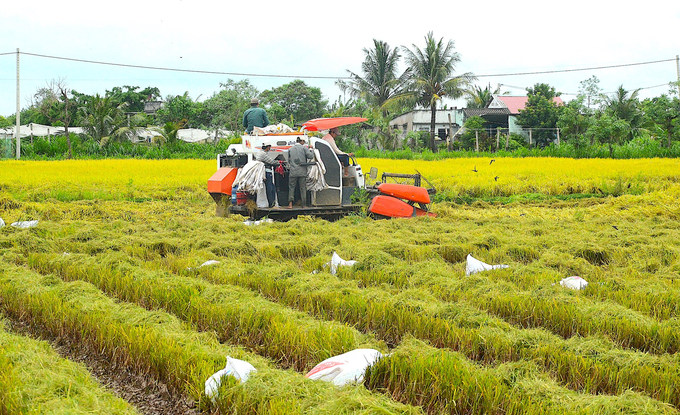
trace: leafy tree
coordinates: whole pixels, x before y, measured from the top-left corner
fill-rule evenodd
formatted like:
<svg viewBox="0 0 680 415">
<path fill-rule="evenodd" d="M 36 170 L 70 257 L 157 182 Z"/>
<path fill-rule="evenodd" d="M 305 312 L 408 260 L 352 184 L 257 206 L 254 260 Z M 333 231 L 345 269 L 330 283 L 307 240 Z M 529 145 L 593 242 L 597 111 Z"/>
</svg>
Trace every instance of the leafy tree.
<svg viewBox="0 0 680 415">
<path fill-rule="evenodd" d="M 408 69 L 408 76 L 406 90 L 401 94 L 397 95 L 394 99 L 411 101 L 431 110 L 430 135 L 430 149 L 436 153 L 435 138 L 435 133 L 437 103 L 445 97 L 456 99 L 461 97 L 475 78 L 470 72 L 456 76 L 452 76 L 460 60 L 460 55 L 454 51 L 454 44 L 452 40 L 444 43 L 443 38 L 437 41 L 430 31 L 425 38 L 425 46 L 422 50 L 414 44 L 412 50 L 405 47 L 405 58 Z"/>
<path fill-rule="evenodd" d="M 527 89 L 528 100 L 525 107 L 517 117 L 517 122 L 525 128 L 535 129 L 535 133 L 532 132 L 532 137 L 535 137 L 537 145 L 544 147 L 551 143 L 556 137 L 557 122 L 560 114 L 560 107 L 555 103 L 554 99 L 560 95 L 554 88 L 547 84 L 539 83 Z"/>
<path fill-rule="evenodd" d="M 23 125 L 31 124 L 32 123 L 46 125 L 52 125 L 41 109 L 43 100 L 51 101 L 56 99 L 53 92 L 47 87 L 42 88 L 39 88 L 33 96 L 31 102 L 28 107 L 22 108 L 20 112 L 21 116 L 20 120 Z M 9 117 L 13 125 L 16 120 L 16 113 Z"/>
<path fill-rule="evenodd" d="M 378 108 L 374 108 L 373 110 L 367 111 L 366 115 L 368 119 L 368 123 L 374 128 L 368 134 L 374 135 L 370 139 L 380 144 L 380 149 L 385 150 L 396 150 L 399 143 L 399 138 L 396 131 L 390 128 L 389 122 L 390 118 L 383 115 L 382 111 Z M 345 133 L 343 129 L 343 136 Z"/>
<path fill-rule="evenodd" d="M 409 131 L 406 135 L 404 145 L 409 148 L 413 151 L 421 151 L 425 148 L 429 148 L 429 132 L 425 131 Z"/>
<path fill-rule="evenodd" d="M 295 80 L 292 82 L 270 90 L 265 90 L 260 96 L 262 102 L 266 107 L 270 120 L 282 120 L 291 119 L 295 123 L 301 123 L 308 120 L 321 117 L 325 111 L 328 101 L 322 99 L 322 94 L 320 88 L 311 87 L 301 80 Z"/>
<path fill-rule="evenodd" d="M 52 80 L 47 87 L 41 88 L 34 95 L 35 101 L 33 105 L 44 118 L 47 122 L 44 124 L 63 126 L 67 143 L 68 151 L 67 158 L 72 158 L 72 146 L 70 138 L 69 129 L 76 117 L 78 105 L 78 101 L 72 90 L 68 86 L 62 78 L 58 80 Z"/>
<path fill-rule="evenodd" d="M 613 146 L 616 144 L 621 144 L 630 131 L 630 125 L 628 121 L 616 117 L 607 113 L 605 113 L 598 117 L 591 128 L 591 130 L 597 140 L 602 143 L 608 145 L 610 157 L 613 157 Z"/>
<path fill-rule="evenodd" d="M 600 81 L 597 77 L 593 75 L 590 79 L 584 80 L 580 82 L 580 86 L 578 92 L 578 97 L 583 97 L 583 104 L 586 108 L 591 109 L 599 107 L 602 101 L 602 90 L 599 86 Z"/>
<path fill-rule="evenodd" d="M 328 107 L 328 111 L 323 114 L 323 117 L 350 117 L 354 116 L 368 118 L 368 125 L 374 125 L 371 118 L 374 112 L 369 108 L 367 103 L 361 99 L 356 100 L 351 99 L 346 102 L 343 102 L 339 99 Z M 353 152 L 353 147 L 354 143 L 349 142 L 356 138 L 361 142 L 362 136 L 365 132 L 365 128 L 364 124 L 355 124 L 342 127 L 340 137 L 336 138 L 336 143 L 341 150 L 348 152 Z"/>
<path fill-rule="evenodd" d="M 584 104 L 585 96 L 580 95 L 575 99 L 565 105 L 560 112 L 557 125 L 561 133 L 561 138 L 574 144 L 575 148 L 579 148 L 582 139 L 593 122 L 593 118 L 590 109 Z"/>
<path fill-rule="evenodd" d="M 362 99 L 370 105 L 381 109 L 385 116 L 388 112 L 387 103 L 402 90 L 406 80 L 407 71 L 398 76 L 398 65 L 400 57 L 399 48 L 391 49 L 386 42 L 373 39 L 374 49 L 364 49 L 365 59 L 361 66 L 363 77 L 348 70 L 350 77 L 349 81 L 340 81 L 336 83 L 343 92 L 348 92 L 354 99 Z"/>
<path fill-rule="evenodd" d="M 6 118 L 2 116 L 0 116 L 0 128 L 6 128 L 12 125 L 10 121 Z"/>
<path fill-rule="evenodd" d="M 680 131 L 680 122 L 677 121 L 680 119 L 680 102 L 677 97 L 672 99 L 664 94 L 661 96 L 646 100 L 643 103 L 644 112 L 649 124 L 657 126 L 667 136 L 667 147 L 670 148 L 673 136 L 677 136 Z"/>
<path fill-rule="evenodd" d="M 138 92 L 139 87 L 126 85 L 122 87 L 114 87 L 111 91 L 107 90 L 105 96 L 111 97 L 112 101 L 117 104 L 126 103 L 127 112 L 143 112 L 145 102 L 157 100 L 161 97 L 159 88 L 153 87 L 148 87 Z"/>
<path fill-rule="evenodd" d="M 259 90 L 247 79 L 236 82 L 230 79 L 225 83 L 219 83 L 222 90 L 207 99 L 204 104 L 209 119 L 208 126 L 216 129 L 221 128 L 225 128 L 231 131 L 243 131 L 242 121 L 243 114 L 249 107 L 251 98 L 259 96 Z"/>
<path fill-rule="evenodd" d="M 494 95 L 500 94 L 500 87 L 498 87 L 494 90 L 491 89 L 491 85 L 490 84 L 483 89 L 479 86 L 473 84 L 472 88 L 466 91 L 466 95 L 468 96 L 466 100 L 466 104 L 468 108 L 486 108 L 493 99 Z"/>
<path fill-rule="evenodd" d="M 194 102 L 189 96 L 187 91 L 182 95 L 173 96 L 171 95 L 167 96 L 163 107 L 157 111 L 156 115 L 157 121 L 164 125 L 167 122 L 182 123 L 188 128 L 197 128 L 210 124 L 210 119 L 203 103 Z"/>
<path fill-rule="evenodd" d="M 492 141 L 488 134 L 484 128 L 486 122 L 481 116 L 472 116 L 465 120 L 462 133 L 460 137 L 460 141 L 463 148 L 468 150 L 472 150 L 476 148 L 477 140 L 479 140 L 479 147 L 482 149 L 488 147 Z"/>
</svg>

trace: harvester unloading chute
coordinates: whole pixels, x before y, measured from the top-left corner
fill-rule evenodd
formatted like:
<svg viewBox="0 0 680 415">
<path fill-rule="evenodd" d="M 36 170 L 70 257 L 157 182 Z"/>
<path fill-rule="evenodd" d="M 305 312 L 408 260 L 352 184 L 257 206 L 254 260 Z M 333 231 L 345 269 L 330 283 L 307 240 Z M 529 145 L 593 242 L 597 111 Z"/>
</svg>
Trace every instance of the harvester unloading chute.
<svg viewBox="0 0 680 415">
<path fill-rule="evenodd" d="M 309 131 L 315 131 L 326 130 L 337 127 L 354 124 L 367 121 L 367 118 L 355 117 L 337 117 L 333 118 L 319 118 L 310 120 L 306 122 L 302 125 L 302 129 Z"/>
</svg>

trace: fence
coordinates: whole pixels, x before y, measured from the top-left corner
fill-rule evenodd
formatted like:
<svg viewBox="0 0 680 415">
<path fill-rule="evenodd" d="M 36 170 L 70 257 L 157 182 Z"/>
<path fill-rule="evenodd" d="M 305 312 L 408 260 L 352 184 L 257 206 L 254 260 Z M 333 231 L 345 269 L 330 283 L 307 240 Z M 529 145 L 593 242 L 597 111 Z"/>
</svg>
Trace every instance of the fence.
<svg viewBox="0 0 680 415">
<path fill-rule="evenodd" d="M 483 129 L 474 129 L 475 135 L 475 151 L 479 153 L 480 134 L 484 135 L 488 138 L 495 139 L 495 151 L 501 150 L 502 141 L 504 141 L 504 149 L 508 150 L 509 140 L 511 135 L 518 135 L 523 137 L 530 147 L 538 146 L 537 138 L 547 134 L 551 138 L 547 141 L 560 145 L 560 128 L 515 128 L 510 131 L 508 128 L 485 128 Z M 461 128 L 454 136 L 452 141 L 469 129 Z"/>
<path fill-rule="evenodd" d="M 13 142 L 12 138 L 6 138 L 0 137 L 0 159 L 6 159 L 14 157 L 14 149 Z"/>
</svg>

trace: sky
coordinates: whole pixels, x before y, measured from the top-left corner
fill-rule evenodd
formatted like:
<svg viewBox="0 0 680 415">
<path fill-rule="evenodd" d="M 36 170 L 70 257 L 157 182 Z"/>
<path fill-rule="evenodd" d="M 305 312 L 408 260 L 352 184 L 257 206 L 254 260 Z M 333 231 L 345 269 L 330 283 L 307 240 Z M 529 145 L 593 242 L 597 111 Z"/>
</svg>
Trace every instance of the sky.
<svg viewBox="0 0 680 415">
<path fill-rule="evenodd" d="M 365 50 L 373 48 L 373 39 L 384 41 L 393 48 L 423 48 L 428 31 L 445 42 L 453 41 L 460 60 L 455 73 L 471 72 L 478 77 L 476 85 L 498 87 L 511 95 L 526 95 L 526 88 L 544 82 L 563 94 L 565 101 L 575 98 L 583 81 L 595 75 L 603 92 L 614 92 L 620 85 L 630 91 L 640 88 L 640 98 L 659 96 L 669 91 L 668 82 L 679 80 L 675 56 L 680 55 L 680 2 L 651 0 L 628 7 L 614 2 L 576 0 L 557 2 L 534 1 L 406 2 L 389 3 L 348 0 L 330 2 L 308 1 L 216 1 L 190 0 L 90 2 L 71 0 L 26 0 L 0 6 L 0 116 L 15 114 L 17 102 L 17 47 L 19 51 L 20 107 L 27 108 L 37 90 L 56 80 L 81 93 L 102 95 L 116 86 L 158 87 L 163 97 L 187 93 L 192 99 L 202 101 L 219 92 L 221 81 L 247 79 L 261 91 L 302 79 L 309 86 L 318 87 L 330 103 L 349 100 L 338 88 L 335 80 L 348 76 L 348 70 L 360 74 Z M 465 107 L 464 100 L 449 101 L 448 106 Z"/>
</svg>

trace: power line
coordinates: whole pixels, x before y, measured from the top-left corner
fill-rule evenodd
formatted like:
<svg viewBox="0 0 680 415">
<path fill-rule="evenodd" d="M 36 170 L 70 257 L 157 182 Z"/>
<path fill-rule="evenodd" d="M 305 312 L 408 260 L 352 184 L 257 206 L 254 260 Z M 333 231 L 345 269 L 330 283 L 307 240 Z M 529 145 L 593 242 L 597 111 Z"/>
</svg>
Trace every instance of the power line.
<svg viewBox="0 0 680 415">
<path fill-rule="evenodd" d="M 71 58 L 69 58 L 24 52 L 20 52 L 21 54 L 38 57 L 45 58 L 77 62 L 129 68 L 142 69 L 157 70 L 177 72 L 193 73 L 217 75 L 242 76 L 249 77 L 261 77 L 284 78 L 309 79 L 349 79 L 349 77 L 312 76 L 306 75 L 290 75 L 268 74 L 241 73 L 201 70 L 182 69 L 176 68 L 158 67 L 117 63 Z"/>
<path fill-rule="evenodd" d="M 530 72 L 516 73 L 494 74 L 484 75 L 477 75 L 477 78 L 486 77 L 514 76 L 531 75 L 543 74 L 562 73 L 582 71 L 595 70 L 606 69 L 635 66 L 652 64 L 668 62 L 675 61 L 674 57 L 673 59 L 669 59 L 652 61 L 633 63 L 623 64 L 604 66 L 584 68 L 571 69 L 553 70 Z"/>
<path fill-rule="evenodd" d="M 662 84 L 651 86 L 637 88 L 635 89 L 643 90 L 657 88 L 670 85 L 668 84 L 670 83 L 666 83 Z M 510 85 L 506 84 L 499 84 L 500 86 L 504 86 L 513 89 L 517 89 L 526 90 L 527 88 L 528 87 L 523 87 Z M 560 92 L 562 96 L 563 95 L 571 95 L 575 96 L 579 95 L 579 93 L 567 92 Z M 607 92 L 602 92 L 600 93 L 607 94 L 614 93 L 617 91 L 611 91 Z"/>
<path fill-rule="evenodd" d="M 94 64 L 122 67 L 179 72 L 236 76 L 255 77 L 290 78 L 307 79 L 352 79 L 349 77 L 318 76 L 302 75 L 261 74 L 251 73 L 245 73 L 199 70 L 184 69 L 174 68 L 127 64 L 72 58 L 24 52 L 19 52 L 26 55 L 44 58 Z M 476 75 L 476 78 L 491 77 L 518 76 L 561 73 L 607 69 L 645 65 L 670 62 L 676 60 L 675 58 L 651 61 L 602 66 L 570 69 L 550 70 L 529 72 L 507 73 Z M 9 52 L 5 53 L 0 53 L 0 56 L 5 55 L 16 54 L 17 52 Z"/>
</svg>

